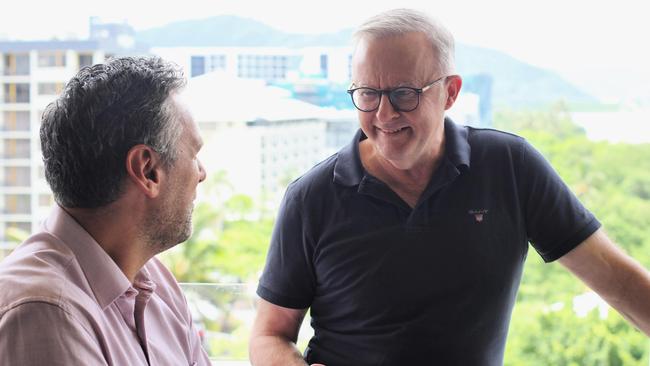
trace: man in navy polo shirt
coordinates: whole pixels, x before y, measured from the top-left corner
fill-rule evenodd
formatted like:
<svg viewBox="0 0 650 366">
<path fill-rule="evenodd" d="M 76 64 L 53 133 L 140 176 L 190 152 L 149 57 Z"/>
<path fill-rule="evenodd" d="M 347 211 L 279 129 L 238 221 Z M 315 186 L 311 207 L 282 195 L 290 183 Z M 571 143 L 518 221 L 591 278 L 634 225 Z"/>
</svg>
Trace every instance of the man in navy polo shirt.
<svg viewBox="0 0 650 366">
<path fill-rule="evenodd" d="M 530 242 L 546 262 L 558 260 L 643 331 L 650 335 L 650 274 L 620 250 L 604 234 L 597 219 L 583 207 L 540 154 L 522 138 L 502 132 L 458 126 L 444 116 L 457 97 L 463 80 L 453 73 L 454 38 L 443 27 L 419 12 L 401 9 L 374 16 L 357 30 L 352 72 L 353 83 L 348 91 L 358 111 L 361 129 L 350 144 L 291 184 L 281 207 L 258 292 L 261 298 L 249 350 L 253 365 L 301 365 L 318 363 L 328 365 L 501 365 L 511 313 Z M 309 307 L 315 334 L 302 356 L 295 347 L 299 327 Z"/>
</svg>

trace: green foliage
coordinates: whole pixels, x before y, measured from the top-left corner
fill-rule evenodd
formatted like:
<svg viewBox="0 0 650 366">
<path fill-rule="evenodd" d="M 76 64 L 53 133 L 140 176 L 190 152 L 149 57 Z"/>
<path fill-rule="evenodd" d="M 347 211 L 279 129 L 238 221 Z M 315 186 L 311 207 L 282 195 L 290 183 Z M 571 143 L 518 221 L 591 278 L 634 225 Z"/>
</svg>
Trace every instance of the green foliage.
<svg viewBox="0 0 650 366">
<path fill-rule="evenodd" d="M 29 236 L 30 234 L 28 231 L 20 229 L 20 228 L 12 226 L 10 226 L 6 228 L 5 233 L 6 236 L 8 241 L 13 242 L 17 244 L 22 242 L 26 240 Z"/>
<path fill-rule="evenodd" d="M 269 220 L 263 221 L 242 221 L 230 222 L 226 224 L 215 254 L 214 263 L 217 268 L 225 275 L 236 277 L 238 281 L 255 281 L 263 266 L 273 226 L 273 222 Z"/>
<path fill-rule="evenodd" d="M 583 317 L 577 316 L 573 309 L 571 299 L 556 303 L 559 308 L 552 310 L 548 305 L 535 302 L 524 302 L 517 305 L 510 329 L 507 357 L 504 364 L 516 366 L 580 366 L 584 365 L 621 366 L 648 365 L 647 351 L 650 343 L 643 334 L 629 326 L 621 316 L 610 310 L 605 319 L 601 319 L 597 310 L 593 310 Z"/>
<path fill-rule="evenodd" d="M 0 248 L 0 261 L 7 256 L 13 251 L 12 246 L 17 246 L 28 238 L 30 234 L 29 232 L 18 227 L 12 226 L 8 226 L 5 230 L 5 240 L 11 245 L 10 247 Z"/>
</svg>

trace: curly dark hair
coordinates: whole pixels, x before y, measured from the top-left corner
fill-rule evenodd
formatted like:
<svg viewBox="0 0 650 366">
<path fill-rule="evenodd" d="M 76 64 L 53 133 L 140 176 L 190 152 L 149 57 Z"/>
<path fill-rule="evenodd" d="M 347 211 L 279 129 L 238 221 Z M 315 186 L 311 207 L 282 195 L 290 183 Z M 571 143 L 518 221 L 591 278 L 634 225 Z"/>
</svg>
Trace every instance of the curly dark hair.
<svg viewBox="0 0 650 366">
<path fill-rule="evenodd" d="M 109 60 L 105 63 L 83 68 L 69 81 L 60 97 L 48 106 L 43 114 L 40 135 L 46 178 L 54 194 L 55 199 L 62 207 L 79 208 L 98 208 L 113 202 L 120 196 L 126 172 L 125 167 L 126 153 L 136 144 L 147 144 L 159 153 L 165 166 L 170 166 L 176 158 L 176 142 L 182 130 L 169 101 L 169 95 L 185 87 L 185 78 L 178 67 L 157 57 L 122 57 Z"/>
</svg>

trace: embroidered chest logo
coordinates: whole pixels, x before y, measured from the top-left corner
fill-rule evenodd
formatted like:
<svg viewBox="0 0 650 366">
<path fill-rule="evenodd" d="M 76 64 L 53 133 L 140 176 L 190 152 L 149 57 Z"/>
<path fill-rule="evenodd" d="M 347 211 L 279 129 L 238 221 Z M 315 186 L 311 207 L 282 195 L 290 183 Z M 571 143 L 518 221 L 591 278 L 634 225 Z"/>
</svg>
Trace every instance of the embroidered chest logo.
<svg viewBox="0 0 650 366">
<path fill-rule="evenodd" d="M 468 214 L 473 215 L 477 223 L 481 223 L 484 219 L 487 214 L 488 214 L 488 210 L 486 209 L 470 209 L 468 212 Z"/>
</svg>

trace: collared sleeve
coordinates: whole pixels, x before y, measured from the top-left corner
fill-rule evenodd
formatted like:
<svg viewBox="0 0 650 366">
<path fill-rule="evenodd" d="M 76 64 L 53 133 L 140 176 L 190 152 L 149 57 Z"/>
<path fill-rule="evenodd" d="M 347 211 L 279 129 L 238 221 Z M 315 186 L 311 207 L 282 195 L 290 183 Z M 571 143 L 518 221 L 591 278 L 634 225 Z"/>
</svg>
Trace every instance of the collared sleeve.
<svg viewBox="0 0 650 366">
<path fill-rule="evenodd" d="M 14 307 L 6 311 L 0 318 L 0 365 L 10 365 L 33 366 L 45 365 L 54 366 L 81 365 L 108 365 L 96 340 L 83 325 L 67 312 L 58 306 L 43 302 L 29 302 Z"/>
<path fill-rule="evenodd" d="M 542 155 L 524 140 L 523 149 L 523 164 L 525 173 L 524 180 L 525 184 L 523 188 L 527 234 L 530 242 L 545 262 L 551 262 L 563 256 L 585 240 L 600 227 L 600 222 L 581 203 Z"/>
<path fill-rule="evenodd" d="M 278 214 L 273 232 L 264 270 L 257 289 L 257 294 L 264 299 L 276 305 L 288 308 L 301 309 L 307 308 L 311 305 L 315 292 L 315 278 L 312 259 L 313 253 L 313 244 L 301 210 L 300 200 L 293 184 L 288 188 Z"/>
</svg>

